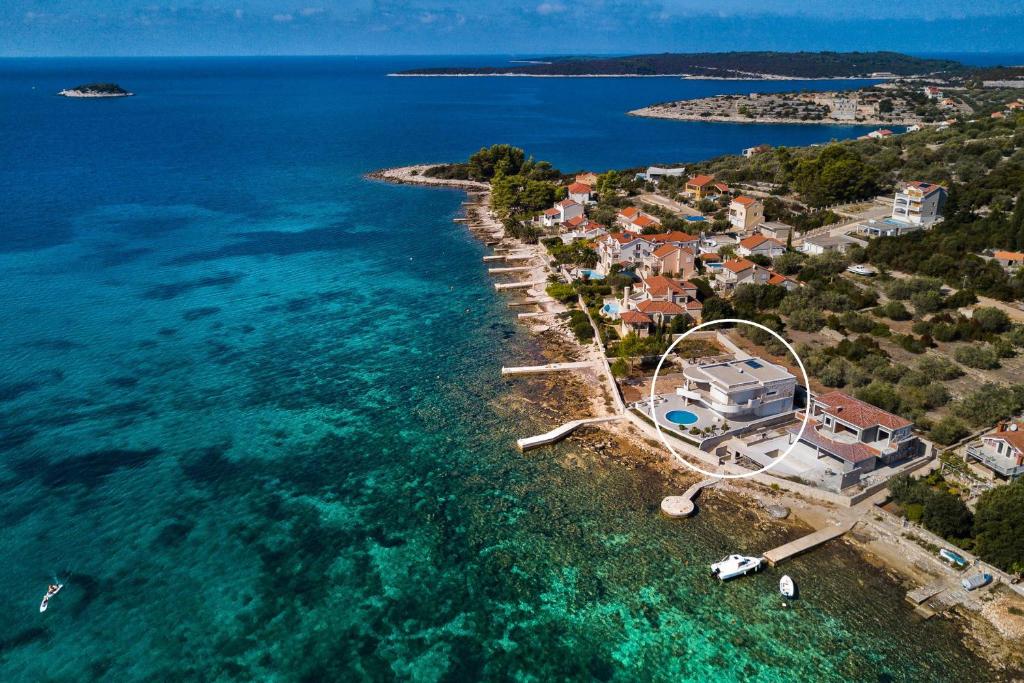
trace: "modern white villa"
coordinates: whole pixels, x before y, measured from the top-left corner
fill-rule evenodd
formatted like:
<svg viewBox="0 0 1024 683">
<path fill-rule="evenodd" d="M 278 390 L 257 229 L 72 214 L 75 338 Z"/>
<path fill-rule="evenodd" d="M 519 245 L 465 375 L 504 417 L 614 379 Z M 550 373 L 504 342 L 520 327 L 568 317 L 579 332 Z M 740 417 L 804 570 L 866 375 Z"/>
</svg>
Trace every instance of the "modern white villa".
<svg viewBox="0 0 1024 683">
<path fill-rule="evenodd" d="M 684 407 L 692 405 L 710 410 L 726 419 L 744 418 L 749 419 L 769 417 L 792 411 L 797 378 L 785 368 L 762 359 L 752 357 L 721 362 L 690 365 L 684 369 L 684 385 L 676 389 L 676 394 L 684 399 Z"/>
<path fill-rule="evenodd" d="M 945 188 L 938 184 L 916 181 L 911 181 L 903 184 L 895 194 L 891 217 L 896 220 L 918 225 L 929 225 L 941 219 L 941 215 L 947 194 Z"/>
<path fill-rule="evenodd" d="M 1012 422 L 999 424 L 995 431 L 983 435 L 979 441 L 969 444 L 965 453 L 967 461 L 976 461 L 996 475 L 1012 480 L 1024 475 L 1024 422 Z"/>
</svg>

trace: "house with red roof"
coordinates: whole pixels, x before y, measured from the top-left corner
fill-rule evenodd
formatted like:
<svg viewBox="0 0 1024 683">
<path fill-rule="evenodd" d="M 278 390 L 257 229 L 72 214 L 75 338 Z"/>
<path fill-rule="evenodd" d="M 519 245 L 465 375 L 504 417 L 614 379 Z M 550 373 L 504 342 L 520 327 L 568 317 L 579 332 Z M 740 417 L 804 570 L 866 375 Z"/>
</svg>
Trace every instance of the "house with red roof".
<svg viewBox="0 0 1024 683">
<path fill-rule="evenodd" d="M 629 206 L 618 212 L 616 216 L 616 225 L 620 227 L 625 231 L 639 234 L 650 228 L 655 229 L 660 228 L 660 221 L 655 217 L 633 206 Z"/>
<path fill-rule="evenodd" d="M 995 430 L 982 436 L 980 440 L 968 445 L 965 455 L 968 462 L 973 461 L 979 463 L 995 475 L 1012 480 L 1024 475 L 1024 422 L 1014 421 L 1000 423 Z"/>
<path fill-rule="evenodd" d="M 670 243 L 664 243 L 652 251 L 651 255 L 643 260 L 639 269 L 640 275 L 658 275 L 662 274 L 673 275 L 684 278 L 692 277 L 696 272 L 694 251 L 688 247 L 683 247 Z"/>
<path fill-rule="evenodd" d="M 738 232 L 751 232 L 758 225 L 764 222 L 764 204 L 759 200 L 745 195 L 741 195 L 734 198 L 730 203 L 728 209 L 728 219 L 730 223 Z"/>
<path fill-rule="evenodd" d="M 681 316 L 687 316 L 695 322 L 700 322 L 703 306 L 697 298 L 697 286 L 687 281 L 682 281 L 660 275 L 644 277 L 634 292 L 630 287 L 625 287 L 620 305 L 620 318 L 634 312 L 639 312 L 648 318 L 655 325 L 664 325 Z M 641 319 L 636 316 L 627 316 L 637 322 Z"/>
<path fill-rule="evenodd" d="M 999 250 L 994 252 L 993 259 L 1004 268 L 1010 270 L 1017 269 L 1024 265 L 1024 253 L 1020 252 L 1016 252 Z"/>
<path fill-rule="evenodd" d="M 873 139 L 885 139 L 892 136 L 893 132 L 888 129 L 878 129 L 867 134 L 865 137 Z"/>
<path fill-rule="evenodd" d="M 774 239 L 759 234 L 755 234 L 740 241 L 736 251 L 737 254 L 744 257 L 748 257 L 754 255 L 761 255 L 770 258 L 774 258 L 783 254 L 786 250 L 785 244 Z"/>
<path fill-rule="evenodd" d="M 684 187 L 684 193 L 699 201 L 709 195 L 714 188 L 714 175 L 694 175 L 688 179 Z"/>
<path fill-rule="evenodd" d="M 619 328 L 620 336 L 624 337 L 630 333 L 634 333 L 641 337 L 646 337 L 650 335 L 651 328 L 655 321 L 648 315 L 640 311 L 633 310 L 622 311 L 619 315 Z"/>
<path fill-rule="evenodd" d="M 933 183 L 918 181 L 910 181 L 902 184 L 895 194 L 891 217 L 898 221 L 916 226 L 930 225 L 940 220 L 947 195 L 947 191 L 943 186 Z"/>
<path fill-rule="evenodd" d="M 605 225 L 591 220 L 585 216 L 578 216 L 568 220 L 561 226 L 563 231 L 558 235 L 564 244 L 568 244 L 576 240 L 591 240 L 602 236 L 608 233 Z"/>
<path fill-rule="evenodd" d="M 592 201 L 593 193 L 592 186 L 581 182 L 574 182 L 567 186 L 568 198 L 579 203 L 579 204 L 584 205 Z"/>
<path fill-rule="evenodd" d="M 575 182 L 585 184 L 591 187 L 591 188 L 596 187 L 598 180 L 598 174 L 591 172 L 585 172 L 576 175 Z"/>
<path fill-rule="evenodd" d="M 584 215 L 584 208 L 582 204 L 571 199 L 566 199 L 557 203 L 551 208 L 544 211 L 538 218 L 539 222 L 545 227 L 553 227 L 564 223 L 571 219 Z"/>
<path fill-rule="evenodd" d="M 728 292 L 743 284 L 766 284 L 772 275 L 769 269 L 757 265 L 746 259 L 741 258 L 724 261 L 721 268 L 715 273 L 714 287 L 721 292 Z"/>
<path fill-rule="evenodd" d="M 836 462 L 842 472 L 868 472 L 880 465 L 889 465 L 919 455 L 922 445 L 913 432 L 913 422 L 838 391 L 833 391 L 819 396 L 813 396 L 808 407 L 812 421 L 799 440 L 814 449 L 819 459 L 828 458 Z M 789 432 L 795 436 L 800 430 L 794 425 Z"/>
<path fill-rule="evenodd" d="M 799 282 L 790 277 L 782 275 L 774 271 L 770 271 L 770 276 L 766 283 L 769 285 L 782 287 L 789 292 L 796 290 L 801 286 Z"/>
<path fill-rule="evenodd" d="M 617 264 L 625 268 L 633 268 L 641 266 L 645 260 L 651 257 L 656 249 L 667 244 L 689 249 L 693 253 L 697 252 L 698 237 L 679 231 L 664 233 L 642 235 L 629 232 L 616 232 L 608 234 L 599 239 L 597 245 L 598 260 L 597 271 L 607 276 L 613 266 Z"/>
</svg>

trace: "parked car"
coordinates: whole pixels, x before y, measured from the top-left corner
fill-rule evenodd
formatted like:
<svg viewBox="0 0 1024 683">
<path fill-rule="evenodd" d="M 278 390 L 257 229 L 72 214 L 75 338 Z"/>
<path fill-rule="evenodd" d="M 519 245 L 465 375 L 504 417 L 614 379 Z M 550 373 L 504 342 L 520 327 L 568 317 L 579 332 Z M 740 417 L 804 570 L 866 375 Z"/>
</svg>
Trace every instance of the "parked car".
<svg viewBox="0 0 1024 683">
<path fill-rule="evenodd" d="M 877 271 L 872 267 L 862 264 L 855 264 L 848 267 L 847 271 L 857 275 L 868 276 L 872 276 L 877 274 Z"/>
</svg>

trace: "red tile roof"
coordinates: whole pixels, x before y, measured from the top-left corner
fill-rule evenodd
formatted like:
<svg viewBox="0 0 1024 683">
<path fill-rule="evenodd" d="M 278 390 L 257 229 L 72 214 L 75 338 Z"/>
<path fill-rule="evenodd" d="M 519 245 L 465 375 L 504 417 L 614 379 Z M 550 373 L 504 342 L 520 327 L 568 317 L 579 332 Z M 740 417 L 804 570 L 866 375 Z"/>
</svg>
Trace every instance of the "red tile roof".
<svg viewBox="0 0 1024 683">
<path fill-rule="evenodd" d="M 569 199 L 565 199 L 555 205 L 560 207 L 567 208 L 573 206 L 581 206 L 573 200 Z"/>
<path fill-rule="evenodd" d="M 852 397 L 840 391 L 834 391 L 815 398 L 815 402 L 830 414 L 843 421 L 862 429 L 877 425 L 893 429 L 899 429 L 913 425 L 910 421 Z"/>
<path fill-rule="evenodd" d="M 672 231 L 670 232 L 642 236 L 645 240 L 657 243 L 665 243 L 670 242 L 685 243 L 696 242 L 700 238 L 680 231 Z"/>
<path fill-rule="evenodd" d="M 745 259 L 734 259 L 723 262 L 723 267 L 735 273 L 738 273 L 746 270 L 750 268 L 756 267 L 756 265 L 750 261 Z"/>
<path fill-rule="evenodd" d="M 714 188 L 724 193 L 729 191 L 729 186 L 725 183 L 715 183 Z"/>
<path fill-rule="evenodd" d="M 944 189 L 941 185 L 920 181 L 910 181 L 903 184 L 903 189 L 909 189 L 911 188 L 919 190 L 923 196 L 927 196 L 939 190 Z"/>
<path fill-rule="evenodd" d="M 675 245 L 671 244 L 666 244 L 659 247 L 652 252 L 654 256 L 659 258 L 663 258 L 670 255 L 675 252 L 680 250 L 681 248 Z"/>
<path fill-rule="evenodd" d="M 715 253 L 706 253 L 699 256 L 702 261 L 712 262 L 721 261 L 721 256 Z"/>
<path fill-rule="evenodd" d="M 643 300 L 636 305 L 638 310 L 644 313 L 658 313 L 668 315 L 678 315 L 685 314 L 687 311 L 677 304 L 667 301 Z"/>
<path fill-rule="evenodd" d="M 552 216 L 560 214 L 559 213 L 559 211 L 555 208 L 551 208 L 544 211 L 544 215 L 548 216 Z"/>
<path fill-rule="evenodd" d="M 738 203 L 745 206 L 751 206 L 757 203 L 759 201 L 752 197 L 742 195 L 736 197 L 731 200 L 735 203 Z"/>
<path fill-rule="evenodd" d="M 993 258 L 1010 261 L 1020 261 L 1024 262 L 1024 253 L 1007 251 L 996 251 Z"/>
<path fill-rule="evenodd" d="M 632 220 L 636 216 L 640 214 L 640 210 L 635 207 L 631 206 L 623 209 L 619 211 L 619 216 Z"/>
<path fill-rule="evenodd" d="M 581 215 L 572 218 L 566 221 L 565 224 L 571 227 L 576 227 L 586 222 L 587 222 L 587 218 Z"/>
<path fill-rule="evenodd" d="M 643 312 L 631 310 L 623 311 L 620 315 L 620 319 L 625 323 L 634 325 L 649 324 L 653 322 L 651 318 Z"/>
<path fill-rule="evenodd" d="M 753 250 L 761 246 L 765 243 L 769 243 L 772 248 L 785 247 L 782 243 L 772 238 L 766 237 L 762 235 L 753 235 L 740 241 L 740 245 L 747 249 Z"/>
<path fill-rule="evenodd" d="M 686 184 L 690 186 L 702 187 L 714 181 L 714 175 L 697 175 L 692 177 L 688 180 Z"/>
<path fill-rule="evenodd" d="M 643 284 L 646 290 L 655 296 L 659 296 L 666 295 L 670 292 L 677 294 L 684 295 L 686 292 L 681 283 L 664 276 L 656 275 L 648 277 L 643 280 Z"/>
<path fill-rule="evenodd" d="M 768 279 L 767 284 L 772 285 L 781 285 L 786 282 L 797 282 L 791 278 L 782 275 L 778 273 L 773 273 L 771 277 Z"/>
<path fill-rule="evenodd" d="M 568 186 L 568 192 L 574 194 L 579 194 L 590 193 L 592 190 L 591 186 L 581 182 L 574 182 Z"/>
<path fill-rule="evenodd" d="M 985 434 L 982 438 L 989 438 L 1002 439 L 1019 451 L 1024 452 L 1024 423 L 1017 422 L 1015 431 L 1009 430 L 1007 424 L 1001 424 L 996 431 Z"/>
<path fill-rule="evenodd" d="M 633 220 L 633 225 L 641 228 L 660 224 L 658 220 L 652 217 L 642 214 Z"/>
</svg>

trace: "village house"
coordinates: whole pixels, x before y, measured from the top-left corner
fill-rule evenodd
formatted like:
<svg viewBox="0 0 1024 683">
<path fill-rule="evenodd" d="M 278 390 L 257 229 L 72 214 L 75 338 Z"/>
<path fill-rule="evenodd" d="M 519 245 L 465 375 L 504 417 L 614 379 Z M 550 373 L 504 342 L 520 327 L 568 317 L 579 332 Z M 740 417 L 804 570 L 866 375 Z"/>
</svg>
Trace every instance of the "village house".
<svg viewBox="0 0 1024 683">
<path fill-rule="evenodd" d="M 652 251 L 650 256 L 643 259 L 637 273 L 644 275 L 673 275 L 684 278 L 692 277 L 696 273 L 695 266 L 695 255 L 693 249 L 686 247 L 681 247 L 675 244 L 663 244 Z"/>
<path fill-rule="evenodd" d="M 734 259 L 725 261 L 715 275 L 714 287 L 720 291 L 727 292 L 742 284 L 766 284 L 770 278 L 770 271 L 745 259 Z"/>
<path fill-rule="evenodd" d="M 978 462 L 994 474 L 1013 480 L 1024 474 L 1024 423 L 1020 422 L 999 423 L 995 431 L 983 435 L 980 440 L 968 445 L 965 454 L 967 460 Z"/>
<path fill-rule="evenodd" d="M 764 207 L 762 202 L 752 197 L 742 195 L 734 198 L 728 206 L 728 219 L 731 225 L 739 231 L 744 232 L 752 231 L 754 227 L 764 222 Z"/>
<path fill-rule="evenodd" d="M 942 99 L 943 95 L 942 90 L 935 86 L 925 86 L 923 90 L 925 96 L 929 99 L 934 100 L 938 99 Z"/>
<path fill-rule="evenodd" d="M 746 257 L 754 255 L 761 255 L 770 258 L 774 258 L 786 252 L 786 245 L 774 239 L 757 234 L 746 238 L 740 241 L 736 253 L 741 256 Z"/>
<path fill-rule="evenodd" d="M 655 166 L 649 166 L 644 173 L 638 174 L 639 179 L 650 181 L 656 185 L 664 178 L 669 177 L 681 177 L 685 175 L 686 167 L 671 168 Z"/>
<path fill-rule="evenodd" d="M 712 185 L 712 189 L 708 195 L 709 197 L 726 195 L 730 192 L 730 188 L 726 183 L 722 182 L 717 182 Z"/>
<path fill-rule="evenodd" d="M 591 188 L 596 187 L 598 180 L 598 175 L 592 172 L 585 172 L 576 175 L 575 182 L 589 185 Z"/>
<path fill-rule="evenodd" d="M 750 358 L 691 365 L 683 368 L 684 384 L 676 390 L 676 394 L 684 399 L 684 406 L 694 405 L 711 411 L 728 420 L 764 418 L 792 411 L 797 378 L 784 367 L 759 358 Z"/>
<path fill-rule="evenodd" d="M 782 275 L 774 271 L 770 271 L 770 276 L 766 283 L 769 285 L 782 287 L 788 291 L 786 292 L 791 292 L 797 289 L 801 286 L 796 280 L 790 277 Z"/>
<path fill-rule="evenodd" d="M 563 231 L 559 236 L 564 244 L 568 244 L 576 240 L 583 239 L 588 240 L 597 238 L 608 233 L 606 226 L 591 220 L 584 216 L 578 216 L 565 222 L 562 226 Z"/>
<path fill-rule="evenodd" d="M 786 243 L 793 231 L 793 227 L 785 223 L 772 221 L 761 223 L 756 229 L 758 233 L 767 237 Z"/>
<path fill-rule="evenodd" d="M 945 188 L 938 184 L 916 181 L 903 183 L 896 193 L 894 199 L 891 217 L 895 220 L 916 225 L 929 225 L 941 219 L 941 214 L 947 195 Z"/>
<path fill-rule="evenodd" d="M 742 157 L 749 158 L 759 154 L 765 153 L 771 150 L 771 146 L 766 144 L 761 144 L 753 147 L 742 149 Z"/>
<path fill-rule="evenodd" d="M 842 235 L 832 235 L 824 234 L 816 236 L 805 238 L 800 248 L 800 250 L 809 255 L 818 255 L 830 252 L 844 253 L 852 246 L 859 243 L 855 239 Z"/>
<path fill-rule="evenodd" d="M 650 335 L 650 330 L 654 323 L 653 319 L 646 314 L 636 310 L 626 310 L 619 313 L 619 332 L 620 336 L 624 337 L 631 333 L 635 333 L 638 337 L 646 337 Z"/>
<path fill-rule="evenodd" d="M 584 207 L 579 203 L 571 199 L 567 199 L 557 203 L 551 208 L 544 211 L 539 218 L 539 222 L 546 227 L 551 227 L 562 224 L 574 218 L 584 216 Z"/>
<path fill-rule="evenodd" d="M 687 249 L 696 255 L 699 238 L 679 231 L 674 231 L 667 233 L 641 235 L 620 232 L 610 233 L 600 238 L 597 243 L 598 263 L 596 269 L 599 273 L 607 275 L 616 264 L 626 268 L 633 268 L 641 265 L 660 247 L 668 244 Z"/>
<path fill-rule="evenodd" d="M 697 299 L 697 287 L 691 283 L 657 275 L 643 278 L 636 290 L 631 292 L 630 286 L 624 288 L 619 314 L 620 332 L 625 335 L 633 332 L 642 337 L 649 335 L 652 327 L 670 324 L 676 317 L 685 316 L 698 323 L 701 317 L 702 305 Z"/>
<path fill-rule="evenodd" d="M 683 192 L 698 202 L 708 196 L 714 188 L 714 175 L 697 175 L 688 179 Z"/>
<path fill-rule="evenodd" d="M 592 187 L 584 183 L 574 182 L 568 186 L 567 190 L 568 194 L 568 199 L 572 200 L 582 205 L 586 204 L 592 201 L 593 195 Z"/>
<path fill-rule="evenodd" d="M 798 440 L 813 450 L 818 459 L 828 458 L 841 473 L 868 472 L 880 465 L 889 465 L 919 455 L 921 444 L 912 431 L 914 423 L 836 390 L 823 395 L 812 397 L 809 408 L 811 422 Z M 797 424 L 788 428 L 792 439 L 800 432 Z"/>
<path fill-rule="evenodd" d="M 1010 270 L 1017 269 L 1024 265 L 1024 253 L 1020 252 L 1002 251 L 995 251 L 993 257 L 994 260 L 1005 269 Z"/>
<path fill-rule="evenodd" d="M 655 217 L 642 211 L 636 207 L 631 206 L 623 209 L 616 214 L 616 225 L 629 232 L 636 233 L 642 233 L 647 229 L 660 227 L 660 221 Z"/>
<path fill-rule="evenodd" d="M 890 137 L 894 134 L 891 130 L 887 129 L 878 129 L 867 134 L 865 137 L 872 139 L 885 139 Z"/>
</svg>

